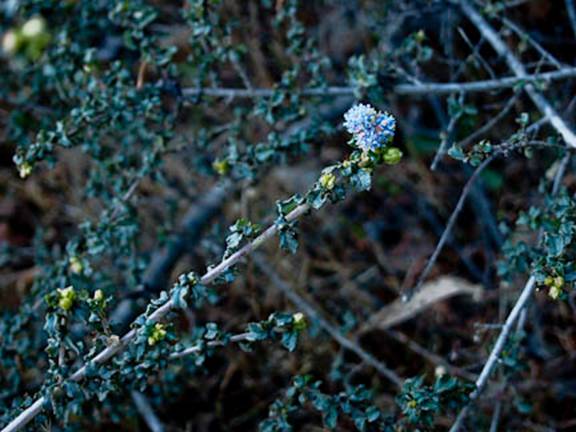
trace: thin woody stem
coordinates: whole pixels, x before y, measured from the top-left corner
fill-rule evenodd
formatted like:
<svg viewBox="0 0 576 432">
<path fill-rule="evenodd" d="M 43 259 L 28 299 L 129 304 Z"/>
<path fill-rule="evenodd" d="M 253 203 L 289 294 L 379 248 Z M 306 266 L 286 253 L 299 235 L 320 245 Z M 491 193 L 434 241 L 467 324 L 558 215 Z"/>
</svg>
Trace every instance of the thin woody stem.
<svg viewBox="0 0 576 432">
<path fill-rule="evenodd" d="M 271 225 L 261 234 L 251 242 L 221 262 L 202 276 L 200 283 L 205 285 L 211 283 L 220 276 L 265 242 L 277 234 L 279 228 L 275 225 Z M 46 397 L 40 397 L 29 407 L 20 414 L 5 427 L 1 432 L 15 432 L 22 428 L 41 412 L 46 402 Z M 91 360 L 91 364 L 103 364 L 120 352 L 136 338 L 137 334 L 137 329 L 132 329 L 121 338 L 119 342 L 104 349 Z M 148 321 L 157 322 L 163 319 L 175 307 L 171 298 L 148 317 Z M 302 204 L 294 209 L 286 216 L 286 220 L 290 222 L 299 218 L 310 209 L 309 204 Z M 88 366 L 84 365 L 68 378 L 72 381 L 81 381 L 86 377 Z"/>
<path fill-rule="evenodd" d="M 392 93 L 399 95 L 411 95 L 415 96 L 432 94 L 443 95 L 462 92 L 466 93 L 491 91 L 511 88 L 523 83 L 530 84 L 537 82 L 546 82 L 572 78 L 576 78 L 576 67 L 564 67 L 558 70 L 534 74 L 529 74 L 524 71 L 524 75 L 520 76 L 506 77 L 490 80 L 483 80 L 460 83 L 433 83 L 419 82 L 415 84 L 397 84 L 392 89 Z M 231 99 L 238 98 L 255 98 L 272 96 L 277 90 L 269 88 L 256 88 L 252 89 L 236 88 L 223 88 L 211 87 L 205 88 L 192 87 L 181 89 L 184 97 L 206 96 L 219 97 Z M 354 96 L 354 88 L 346 86 L 331 86 L 323 88 L 307 88 L 300 90 L 304 96 Z"/>
<path fill-rule="evenodd" d="M 468 0 L 459 0 L 458 3 L 465 16 L 475 25 L 482 35 L 492 46 L 495 51 L 504 58 L 509 67 L 519 80 L 524 80 L 530 76 L 523 65 L 510 50 L 496 32 L 474 7 Z M 552 106 L 537 88 L 530 81 L 524 88 L 527 93 L 542 114 L 563 138 L 569 147 L 576 148 L 576 136 Z"/>
<path fill-rule="evenodd" d="M 460 429 L 474 402 L 478 398 L 485 388 L 491 375 L 499 360 L 502 352 L 516 322 L 520 321 L 522 315 L 525 311 L 529 301 L 536 288 L 536 282 L 535 277 L 531 275 L 521 292 L 514 306 L 501 329 L 500 333 L 480 374 L 476 382 L 476 388 L 470 395 L 470 401 L 459 413 L 449 432 L 458 432 Z M 552 195 L 556 195 L 559 190 L 562 178 L 571 155 L 568 153 L 564 158 L 554 177 L 552 185 Z M 541 230 L 539 237 L 543 234 Z"/>
</svg>

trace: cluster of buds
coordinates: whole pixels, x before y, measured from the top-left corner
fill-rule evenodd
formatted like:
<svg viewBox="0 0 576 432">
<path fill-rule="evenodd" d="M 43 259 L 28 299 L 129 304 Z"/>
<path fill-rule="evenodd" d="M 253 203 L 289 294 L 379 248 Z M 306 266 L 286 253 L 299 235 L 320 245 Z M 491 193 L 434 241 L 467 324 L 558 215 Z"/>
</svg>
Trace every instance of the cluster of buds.
<svg viewBox="0 0 576 432">
<path fill-rule="evenodd" d="M 25 162 L 19 165 L 18 166 L 19 177 L 23 179 L 29 176 L 32 172 L 32 166 L 29 162 Z"/>
<path fill-rule="evenodd" d="M 554 276 L 549 276 L 544 280 L 544 284 L 550 289 L 548 293 L 551 298 L 555 300 L 559 298 L 563 291 L 563 287 L 565 282 L 563 276 L 559 276 L 553 277 Z"/>
<path fill-rule="evenodd" d="M 166 325 L 161 323 L 155 323 L 149 332 L 147 342 L 149 346 L 153 346 L 165 339 L 167 334 Z"/>
<path fill-rule="evenodd" d="M 230 170 L 230 165 L 227 159 L 218 159 L 213 162 L 212 166 L 215 172 L 222 176 L 227 175 Z"/>
<path fill-rule="evenodd" d="M 331 172 L 324 172 L 320 177 L 319 182 L 323 189 L 330 191 L 331 190 L 335 187 L 336 183 L 336 176 Z"/>
<path fill-rule="evenodd" d="M 73 306 L 77 296 L 75 291 L 72 286 L 65 287 L 67 288 L 58 289 L 58 305 L 62 310 L 66 312 L 70 310 Z"/>
<path fill-rule="evenodd" d="M 12 56 L 16 54 L 23 53 L 32 60 L 39 58 L 50 41 L 51 37 L 46 27 L 46 21 L 41 16 L 36 16 L 31 18 L 18 28 L 14 28 L 7 31 L 2 38 L 2 50 L 8 55 Z"/>
</svg>

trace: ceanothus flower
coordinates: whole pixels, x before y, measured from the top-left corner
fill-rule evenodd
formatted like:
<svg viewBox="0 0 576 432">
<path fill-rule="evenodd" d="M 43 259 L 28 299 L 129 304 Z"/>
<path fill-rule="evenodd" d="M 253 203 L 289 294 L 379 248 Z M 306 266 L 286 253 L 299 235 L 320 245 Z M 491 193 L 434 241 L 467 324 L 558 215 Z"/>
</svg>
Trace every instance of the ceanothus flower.
<svg viewBox="0 0 576 432">
<path fill-rule="evenodd" d="M 363 104 L 357 104 L 348 110 L 344 115 L 344 126 L 349 133 L 353 135 L 353 141 L 357 147 L 365 151 L 371 150 L 375 150 L 388 144 L 394 136 L 396 123 L 395 119 L 390 113 L 378 111 L 369 105 Z"/>
</svg>

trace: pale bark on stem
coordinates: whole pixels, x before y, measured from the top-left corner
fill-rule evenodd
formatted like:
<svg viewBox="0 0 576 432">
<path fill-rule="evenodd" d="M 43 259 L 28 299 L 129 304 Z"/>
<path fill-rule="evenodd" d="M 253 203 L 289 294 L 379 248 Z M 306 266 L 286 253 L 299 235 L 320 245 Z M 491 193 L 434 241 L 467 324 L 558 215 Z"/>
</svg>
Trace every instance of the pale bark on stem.
<svg viewBox="0 0 576 432">
<path fill-rule="evenodd" d="M 484 169 L 495 159 L 501 155 L 519 148 L 530 145 L 540 145 L 545 146 L 549 144 L 536 142 L 512 144 L 503 143 L 486 159 L 475 169 L 463 188 L 457 203 L 451 214 L 446 226 L 431 256 L 427 262 L 414 287 L 403 294 L 403 298 L 407 301 L 417 292 L 418 292 L 431 271 L 443 248 L 450 236 L 453 228 L 468 196 L 472 189 L 473 185 Z M 537 128 L 542 122 L 538 121 L 528 128 L 527 132 Z"/>
<path fill-rule="evenodd" d="M 528 280 L 501 330 L 497 340 L 476 382 L 476 389 L 471 393 L 469 402 L 460 412 L 450 430 L 450 432 L 458 432 L 460 429 L 472 405 L 484 389 L 488 381 L 493 370 L 498 362 L 501 353 L 510 334 L 515 323 L 520 321 L 522 316 L 531 297 L 536 288 L 536 281 L 533 275 Z M 553 180 L 552 195 L 556 195 L 559 190 L 562 178 L 565 172 L 566 167 L 570 159 L 570 154 L 567 154 L 563 159 L 559 168 Z M 541 238 L 542 230 L 538 237 Z"/>
<path fill-rule="evenodd" d="M 162 423 L 156 415 L 150 403 L 146 397 L 141 393 L 135 390 L 131 392 L 131 394 L 133 401 L 138 411 L 144 420 L 147 426 L 151 432 L 164 432 L 165 429 Z"/>
<path fill-rule="evenodd" d="M 493 370 L 499 360 L 500 355 L 506 343 L 515 323 L 523 309 L 529 300 L 536 287 L 535 279 L 532 275 L 528 280 L 507 319 L 490 354 L 488 359 L 484 366 L 476 383 L 476 388 L 470 396 L 470 401 L 460 412 L 449 432 L 455 432 L 459 431 L 461 426 L 469 411 L 472 404 L 478 397 L 484 389 Z"/>
<path fill-rule="evenodd" d="M 459 4 L 464 15 L 475 25 L 482 35 L 490 44 L 499 55 L 503 57 L 510 68 L 518 79 L 525 79 L 529 76 L 523 64 L 517 59 L 497 33 L 468 0 L 459 0 Z M 542 94 L 532 83 L 528 83 L 523 87 L 538 109 L 562 137 L 569 147 L 576 148 L 576 136 L 556 111 Z"/>
<path fill-rule="evenodd" d="M 181 358 L 200 352 L 203 348 L 199 345 L 195 345 L 181 351 L 170 354 L 169 359 L 177 359 Z M 240 342 L 247 341 L 251 335 L 251 334 L 247 332 L 245 333 L 238 334 L 230 337 L 229 342 L 234 343 Z M 216 347 L 223 346 L 226 344 L 222 341 L 209 341 L 205 343 L 209 347 Z"/>
<path fill-rule="evenodd" d="M 522 76 L 505 77 L 497 79 L 458 83 L 428 83 L 424 82 L 415 84 L 396 84 L 391 91 L 397 95 L 410 95 L 414 96 L 435 94 L 440 95 L 445 95 L 462 92 L 467 93 L 499 90 L 513 87 L 521 83 L 548 82 L 576 77 L 576 67 L 565 67 L 555 71 L 532 74 L 526 73 Z M 182 90 L 184 97 L 206 96 L 226 98 L 230 99 L 239 98 L 249 98 L 270 97 L 275 93 L 276 89 L 262 88 L 247 89 L 241 88 L 218 88 L 214 87 L 198 88 L 186 88 Z M 300 90 L 304 96 L 351 96 L 355 93 L 353 87 L 341 86 L 331 86 L 323 88 L 307 88 Z"/>
<path fill-rule="evenodd" d="M 576 37 L 576 8 L 574 2 L 574 0 L 565 0 L 566 7 L 570 21 L 573 32 Z"/>
<path fill-rule="evenodd" d="M 206 285 L 211 283 L 229 269 L 268 240 L 277 234 L 278 230 L 277 225 L 272 225 L 250 243 L 246 245 L 211 269 L 202 276 L 200 283 Z M 45 397 L 40 397 L 29 407 L 21 413 L 5 427 L 2 430 L 2 432 L 15 432 L 22 428 L 41 412 L 46 401 Z M 138 332 L 133 328 L 121 338 L 119 342 L 104 349 L 92 359 L 90 363 L 97 364 L 103 364 L 120 352 L 136 338 Z M 161 321 L 175 307 L 171 299 L 161 306 L 148 317 L 149 321 L 156 322 Z M 308 204 L 302 204 L 296 208 L 286 216 L 287 221 L 293 221 L 297 219 L 307 212 L 310 208 Z M 88 366 L 84 365 L 68 378 L 73 381 L 81 381 L 85 378 Z"/>
</svg>

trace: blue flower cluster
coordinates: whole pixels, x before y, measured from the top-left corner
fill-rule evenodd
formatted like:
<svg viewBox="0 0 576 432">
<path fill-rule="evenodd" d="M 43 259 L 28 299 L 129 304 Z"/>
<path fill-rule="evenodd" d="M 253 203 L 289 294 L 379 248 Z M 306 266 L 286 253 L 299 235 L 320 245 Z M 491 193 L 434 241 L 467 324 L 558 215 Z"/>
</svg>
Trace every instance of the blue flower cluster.
<svg viewBox="0 0 576 432">
<path fill-rule="evenodd" d="M 349 133 L 353 135 L 353 142 L 361 149 L 365 151 L 377 149 L 389 143 L 392 139 L 395 133 L 396 121 L 392 115 L 386 112 L 381 112 L 366 104 L 357 104 L 348 110 L 344 116 L 344 126 Z"/>
</svg>

